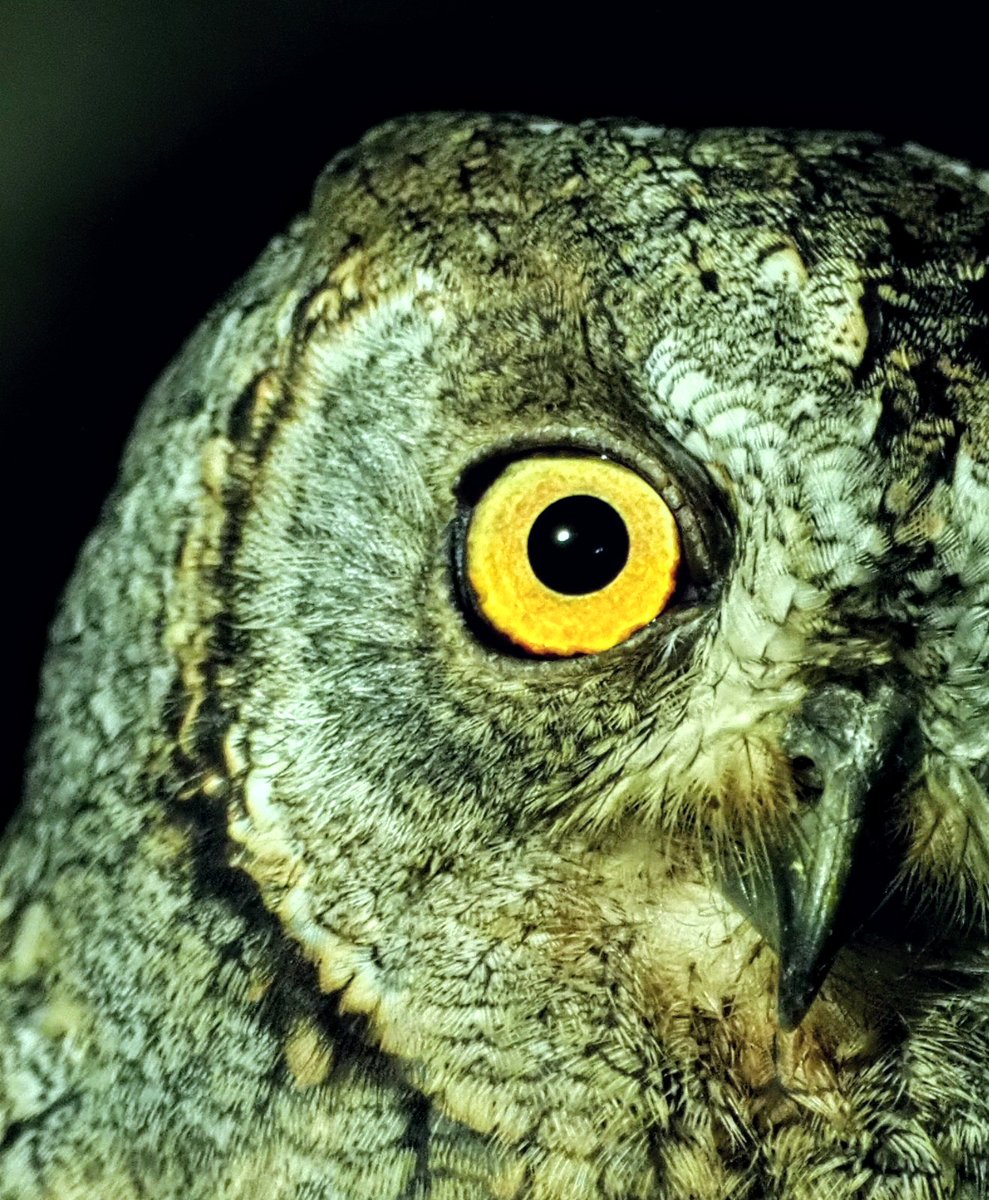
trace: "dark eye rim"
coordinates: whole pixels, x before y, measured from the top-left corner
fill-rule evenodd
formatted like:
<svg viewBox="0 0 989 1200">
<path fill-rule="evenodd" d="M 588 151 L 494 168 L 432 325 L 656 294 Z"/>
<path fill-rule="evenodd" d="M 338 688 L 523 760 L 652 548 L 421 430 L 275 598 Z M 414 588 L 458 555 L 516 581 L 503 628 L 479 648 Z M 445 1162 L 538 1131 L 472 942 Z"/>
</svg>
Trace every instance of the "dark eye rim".
<svg viewBox="0 0 989 1200">
<path fill-rule="evenodd" d="M 667 630 L 690 620 L 713 603 L 729 565 L 734 541 L 732 524 L 725 498 L 710 478 L 676 446 L 663 455 L 664 466 L 658 470 L 654 463 L 645 464 L 609 447 L 555 440 L 532 440 L 491 449 L 466 466 L 453 490 L 458 507 L 449 528 L 449 547 L 454 597 L 472 636 L 483 645 L 503 655 L 525 662 L 569 662 L 597 659 L 636 642 L 660 628 Z M 466 570 L 466 540 L 474 506 L 511 463 L 538 455 L 605 458 L 633 471 L 650 484 L 672 509 L 680 531 L 684 556 L 671 601 L 656 619 L 610 650 L 591 655 L 554 656 L 529 653 L 494 628 L 482 614 Z"/>
</svg>

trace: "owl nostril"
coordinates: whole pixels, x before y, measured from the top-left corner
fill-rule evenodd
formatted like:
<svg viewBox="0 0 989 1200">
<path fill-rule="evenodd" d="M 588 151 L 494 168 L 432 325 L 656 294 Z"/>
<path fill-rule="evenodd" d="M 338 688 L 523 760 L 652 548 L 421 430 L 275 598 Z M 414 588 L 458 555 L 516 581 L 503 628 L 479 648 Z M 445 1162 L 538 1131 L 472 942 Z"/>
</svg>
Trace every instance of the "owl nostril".
<svg viewBox="0 0 989 1200">
<path fill-rule="evenodd" d="M 799 799 L 807 803 L 815 802 L 824 792 L 824 781 L 823 776 L 815 760 L 807 755 L 797 755 L 791 761 L 791 773 Z"/>
</svg>

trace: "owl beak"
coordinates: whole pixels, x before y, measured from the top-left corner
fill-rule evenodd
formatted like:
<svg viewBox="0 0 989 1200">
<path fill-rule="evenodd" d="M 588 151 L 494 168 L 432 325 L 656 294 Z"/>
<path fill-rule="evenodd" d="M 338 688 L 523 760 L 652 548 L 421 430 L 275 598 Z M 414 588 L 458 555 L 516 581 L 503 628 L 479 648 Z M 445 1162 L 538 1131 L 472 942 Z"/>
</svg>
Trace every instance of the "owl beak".
<svg viewBox="0 0 989 1200">
<path fill-rule="evenodd" d="M 882 902 L 890 881 L 882 866 L 890 856 L 872 854 L 874 820 L 893 772 L 905 769 L 904 760 L 911 752 L 902 735 L 908 711 L 907 702 L 886 685 L 869 698 L 849 687 L 828 683 L 809 696 L 787 728 L 783 744 L 796 768 L 811 784 L 803 788 L 802 808 L 780 836 L 755 863 L 737 864 L 726 885 L 729 896 L 777 951 L 779 957 L 778 1016 L 783 1030 L 793 1030 L 800 1024 L 821 987 L 840 948 Z"/>
</svg>

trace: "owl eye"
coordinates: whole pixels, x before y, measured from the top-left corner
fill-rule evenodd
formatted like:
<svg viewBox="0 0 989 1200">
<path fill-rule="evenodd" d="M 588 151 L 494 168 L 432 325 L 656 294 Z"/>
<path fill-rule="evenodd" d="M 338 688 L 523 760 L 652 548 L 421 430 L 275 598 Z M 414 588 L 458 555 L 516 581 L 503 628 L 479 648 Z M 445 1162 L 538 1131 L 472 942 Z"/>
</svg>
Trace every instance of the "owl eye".
<svg viewBox="0 0 989 1200">
<path fill-rule="evenodd" d="M 609 460 L 587 456 L 541 455 L 515 461 L 503 470 L 476 503 L 465 534 L 464 571 L 476 610 L 493 629 L 524 650 L 535 655 L 570 656 L 600 652 L 621 643 L 660 614 L 674 592 L 681 555 L 680 536 L 673 513 L 656 490 L 637 473 Z"/>
</svg>

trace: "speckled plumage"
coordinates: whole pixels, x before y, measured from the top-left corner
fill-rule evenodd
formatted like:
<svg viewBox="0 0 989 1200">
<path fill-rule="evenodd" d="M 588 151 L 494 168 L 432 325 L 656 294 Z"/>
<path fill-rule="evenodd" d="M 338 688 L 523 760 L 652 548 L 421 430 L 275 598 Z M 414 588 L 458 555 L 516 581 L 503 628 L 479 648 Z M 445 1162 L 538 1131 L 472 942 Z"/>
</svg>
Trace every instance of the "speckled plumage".
<svg viewBox="0 0 989 1200">
<path fill-rule="evenodd" d="M 0 1200 L 981 1200 L 989 1196 L 989 337 L 989 193 L 978 173 L 917 148 L 890 148 L 871 136 L 724 131 L 695 134 L 595 121 L 572 127 L 514 117 L 432 117 L 386 124 L 327 168 L 311 207 L 204 323 L 150 396 L 99 528 L 86 547 L 53 632 L 26 802 L 5 841 L 0 886 Z M 678 605 L 614 650 L 567 660 L 531 660 L 485 643 L 461 608 L 454 574 L 467 477 L 492 456 L 563 446 L 613 456 L 642 472 L 676 510 L 699 586 Z M 811 1007 L 791 1032 L 777 1016 L 778 937 L 744 881 L 817 811 L 802 745 L 846 738 L 871 703 L 895 714 L 862 820 L 843 946 Z"/>
</svg>

